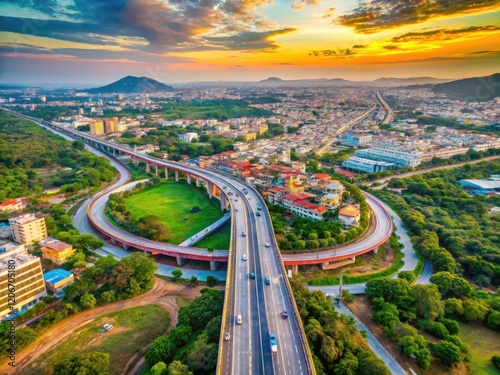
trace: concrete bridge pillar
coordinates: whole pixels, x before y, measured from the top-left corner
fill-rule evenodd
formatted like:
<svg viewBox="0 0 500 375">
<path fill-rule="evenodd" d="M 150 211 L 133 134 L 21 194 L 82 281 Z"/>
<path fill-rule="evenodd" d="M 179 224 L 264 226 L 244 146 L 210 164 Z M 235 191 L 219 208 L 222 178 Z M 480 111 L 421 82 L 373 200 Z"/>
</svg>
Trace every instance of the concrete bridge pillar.
<svg viewBox="0 0 500 375">
<path fill-rule="evenodd" d="M 380 248 L 376 247 L 378 248 L 373 249 L 373 254 L 377 254 L 378 253 L 378 249 Z"/>
<path fill-rule="evenodd" d="M 221 194 L 220 200 L 221 204 L 221 210 L 224 211 L 228 210 L 228 200 L 226 195 L 225 194 Z"/>
<path fill-rule="evenodd" d="M 208 181 L 207 183 L 208 193 L 210 200 L 213 196 L 213 185 L 212 183 Z"/>
<path fill-rule="evenodd" d="M 143 250 L 143 254 L 147 257 L 151 256 L 150 255 L 150 253 L 145 250 Z"/>
<path fill-rule="evenodd" d="M 117 239 L 111 238 L 111 243 L 114 245 L 116 245 L 117 241 L 115 240 Z"/>
<path fill-rule="evenodd" d="M 129 250 L 130 246 L 131 245 L 125 244 L 123 244 L 123 249 L 128 250 Z"/>
<path fill-rule="evenodd" d="M 158 165 L 155 165 L 155 175 L 158 175 Z"/>
<path fill-rule="evenodd" d="M 179 171 L 177 170 L 175 170 L 175 181 L 178 182 L 179 180 Z"/>
<path fill-rule="evenodd" d="M 190 186 L 191 183 L 191 174 L 189 173 L 187 173 L 187 181 Z"/>
<path fill-rule="evenodd" d="M 293 275 L 294 274 L 298 274 L 298 265 L 293 265 L 291 267 Z"/>
<path fill-rule="evenodd" d="M 196 187 L 199 187 L 200 185 L 200 181 L 199 177 L 196 177 Z"/>
<path fill-rule="evenodd" d="M 187 258 L 183 258 L 178 255 L 177 254 L 176 261 L 177 259 L 177 264 L 178 266 L 182 266 L 187 262 Z"/>
<path fill-rule="evenodd" d="M 150 165 L 147 161 L 146 164 L 146 172 L 148 172 L 149 174 L 150 170 Z"/>
<path fill-rule="evenodd" d="M 210 269 L 211 271 L 215 271 L 219 269 L 220 265 L 220 262 L 216 261 L 212 261 L 214 260 L 210 261 Z"/>
<path fill-rule="evenodd" d="M 112 149 L 113 153 L 113 157 L 116 157 L 116 150 L 114 149 Z"/>
<path fill-rule="evenodd" d="M 165 167 L 164 174 L 165 172 L 165 180 L 168 180 L 168 168 Z"/>
</svg>

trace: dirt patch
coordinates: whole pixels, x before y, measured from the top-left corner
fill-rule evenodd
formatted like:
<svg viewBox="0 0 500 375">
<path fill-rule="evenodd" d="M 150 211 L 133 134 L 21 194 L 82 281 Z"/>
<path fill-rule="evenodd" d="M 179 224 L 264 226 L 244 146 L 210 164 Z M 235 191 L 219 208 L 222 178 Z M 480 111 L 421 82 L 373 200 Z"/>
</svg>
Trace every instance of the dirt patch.
<svg viewBox="0 0 500 375">
<path fill-rule="evenodd" d="M 151 290 L 137 297 L 117 302 L 90 310 L 86 310 L 76 315 L 67 318 L 51 327 L 33 342 L 16 354 L 16 367 L 8 366 L 4 356 L 0 365 L 0 373 L 5 375 L 10 374 L 15 374 L 17 370 L 23 368 L 37 358 L 68 338 L 77 330 L 86 324 L 102 315 L 132 307 L 157 304 L 170 313 L 171 317 L 171 321 L 169 329 L 177 323 L 177 317 L 178 307 L 176 303 L 176 298 L 180 296 L 188 300 L 192 300 L 200 295 L 200 290 L 203 286 L 196 287 L 194 288 L 183 284 L 170 282 L 160 278 L 155 278 L 155 285 Z M 144 355 L 146 348 L 135 356 L 136 360 Z"/>
<path fill-rule="evenodd" d="M 408 369 L 412 369 L 415 373 L 425 375 L 469 375 L 471 374 L 466 365 L 462 363 L 452 368 L 448 368 L 441 365 L 437 359 L 434 359 L 429 369 L 425 371 L 421 369 L 417 366 L 416 361 L 409 357 L 402 354 L 394 341 L 383 335 L 382 330 L 382 326 L 372 321 L 371 317 L 373 313 L 370 307 L 370 304 L 366 297 L 362 296 L 356 296 L 353 303 L 347 304 L 352 313 L 366 326 L 377 339 L 405 370 L 409 373 Z"/>
</svg>

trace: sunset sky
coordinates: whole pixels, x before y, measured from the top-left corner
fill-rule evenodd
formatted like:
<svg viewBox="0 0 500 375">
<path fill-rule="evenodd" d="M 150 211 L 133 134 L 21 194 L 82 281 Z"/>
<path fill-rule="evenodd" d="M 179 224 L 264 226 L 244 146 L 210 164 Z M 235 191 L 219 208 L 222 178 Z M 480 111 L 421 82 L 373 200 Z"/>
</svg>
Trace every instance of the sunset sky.
<svg viewBox="0 0 500 375">
<path fill-rule="evenodd" d="M 382 0 L 364 1 L 342 0 L 327 1 L 321 0 L 241 0 L 0 0 L 0 83 L 70 83 L 97 84 L 108 83 L 127 75 L 147 76 L 163 82 L 236 80 L 249 81 L 275 76 L 284 79 L 319 78 L 343 78 L 351 80 L 369 80 L 381 77 L 402 77 L 431 76 L 441 78 L 461 78 L 491 74 L 500 71 L 500 0 Z"/>
</svg>

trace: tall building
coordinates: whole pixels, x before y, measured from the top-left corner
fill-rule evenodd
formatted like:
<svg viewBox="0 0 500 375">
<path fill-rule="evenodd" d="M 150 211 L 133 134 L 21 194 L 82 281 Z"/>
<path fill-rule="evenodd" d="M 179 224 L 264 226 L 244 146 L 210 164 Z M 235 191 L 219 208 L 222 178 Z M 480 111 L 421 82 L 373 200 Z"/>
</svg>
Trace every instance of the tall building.
<svg viewBox="0 0 500 375">
<path fill-rule="evenodd" d="M 44 298 L 47 294 L 44 282 L 40 258 L 32 255 L 27 252 L 24 244 L 17 244 L 9 242 L 0 242 L 0 321 L 8 317 L 11 312 L 18 310 L 22 313 Z M 15 294 L 15 298 L 9 297 L 9 293 Z M 15 292 L 9 284 L 14 285 Z"/>
<path fill-rule="evenodd" d="M 104 125 L 102 120 L 98 120 L 90 122 L 90 131 L 91 135 L 97 135 L 104 134 Z"/>
<path fill-rule="evenodd" d="M 13 238 L 16 242 L 21 243 L 28 245 L 35 243 L 47 238 L 47 233 L 46 226 L 44 218 L 38 218 L 33 214 L 26 214 L 15 218 L 9 219 L 9 223 L 11 228 Z"/>
<path fill-rule="evenodd" d="M 123 98 L 123 94 L 118 94 L 118 100 L 122 100 Z"/>
<path fill-rule="evenodd" d="M 46 102 L 46 96 L 42 96 L 44 95 L 40 96 L 40 101 L 42 102 Z"/>
<path fill-rule="evenodd" d="M 108 118 L 104 119 L 104 132 L 107 133 L 114 133 L 118 132 L 118 118 L 114 117 L 116 118 Z"/>
</svg>

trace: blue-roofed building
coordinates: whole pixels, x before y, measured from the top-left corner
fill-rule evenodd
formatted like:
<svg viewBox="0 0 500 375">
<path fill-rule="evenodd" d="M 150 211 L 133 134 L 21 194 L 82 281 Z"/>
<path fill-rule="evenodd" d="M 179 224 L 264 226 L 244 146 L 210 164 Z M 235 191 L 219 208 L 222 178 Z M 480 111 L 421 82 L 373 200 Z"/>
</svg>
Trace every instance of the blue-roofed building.
<svg viewBox="0 0 500 375">
<path fill-rule="evenodd" d="M 63 289 L 74 282 L 74 277 L 72 273 L 61 268 L 60 268 L 44 273 L 44 279 L 46 286 L 49 290 L 53 291 L 55 296 L 58 298 L 64 297 L 64 293 Z"/>
<path fill-rule="evenodd" d="M 494 175 L 487 179 L 480 180 L 478 179 L 469 179 L 459 180 L 461 188 L 470 194 L 475 194 L 483 196 L 494 195 L 500 195 L 500 176 Z"/>
</svg>

